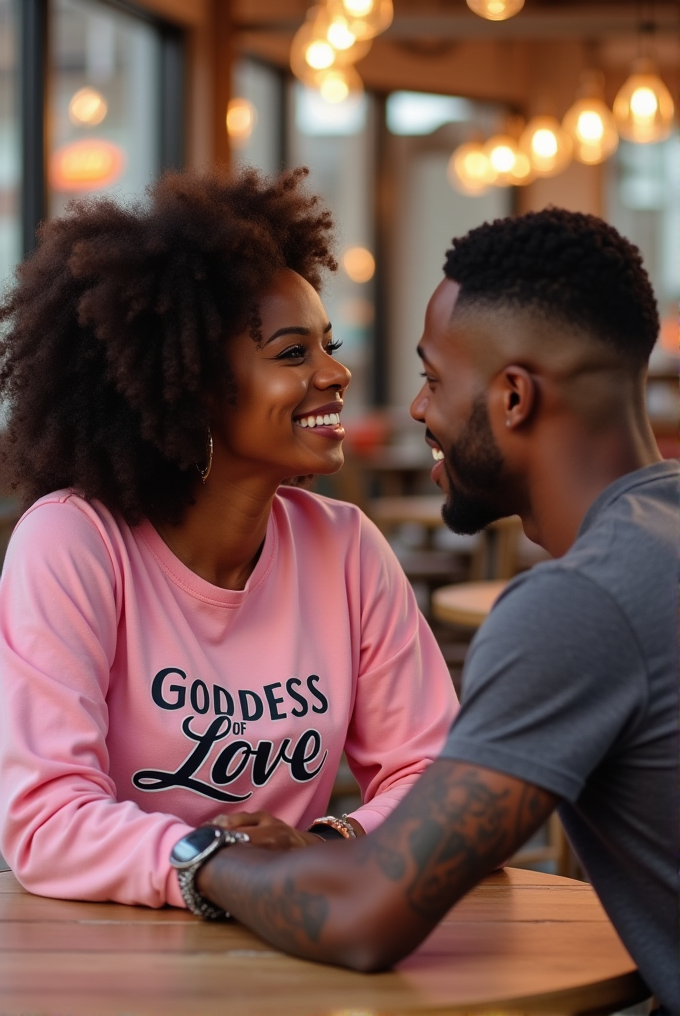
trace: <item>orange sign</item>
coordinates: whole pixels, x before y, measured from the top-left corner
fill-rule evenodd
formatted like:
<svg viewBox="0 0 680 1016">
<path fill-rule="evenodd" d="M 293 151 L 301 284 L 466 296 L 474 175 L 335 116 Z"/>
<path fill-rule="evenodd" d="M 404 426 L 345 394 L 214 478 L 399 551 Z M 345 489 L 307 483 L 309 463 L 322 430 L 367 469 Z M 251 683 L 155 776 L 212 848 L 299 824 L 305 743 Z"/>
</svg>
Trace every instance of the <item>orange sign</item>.
<svg viewBox="0 0 680 1016">
<path fill-rule="evenodd" d="M 114 183 L 120 176 L 125 166 L 126 159 L 124 151 L 112 142 L 101 139 L 92 138 L 73 142 L 55 151 L 51 157 L 49 177 L 52 188 L 59 191 L 85 191 L 98 189 Z"/>
</svg>

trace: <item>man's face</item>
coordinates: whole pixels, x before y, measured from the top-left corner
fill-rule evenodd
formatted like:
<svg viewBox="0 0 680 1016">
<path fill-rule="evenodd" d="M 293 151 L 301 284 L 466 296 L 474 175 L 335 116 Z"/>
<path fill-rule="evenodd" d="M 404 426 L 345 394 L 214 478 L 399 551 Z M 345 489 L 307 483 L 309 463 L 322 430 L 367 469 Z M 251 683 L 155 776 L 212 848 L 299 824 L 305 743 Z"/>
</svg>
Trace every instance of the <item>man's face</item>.
<svg viewBox="0 0 680 1016">
<path fill-rule="evenodd" d="M 442 515 L 447 526 L 457 533 L 473 534 L 508 513 L 502 506 L 504 460 L 493 434 L 487 408 L 484 382 L 466 341 L 464 323 L 452 323 L 451 318 L 459 290 L 457 283 L 447 279 L 440 284 L 428 304 L 423 335 L 417 350 L 423 362 L 424 385 L 410 408 L 412 416 L 426 425 L 426 441 L 432 448 L 436 462 L 431 476 L 446 495 Z"/>
</svg>

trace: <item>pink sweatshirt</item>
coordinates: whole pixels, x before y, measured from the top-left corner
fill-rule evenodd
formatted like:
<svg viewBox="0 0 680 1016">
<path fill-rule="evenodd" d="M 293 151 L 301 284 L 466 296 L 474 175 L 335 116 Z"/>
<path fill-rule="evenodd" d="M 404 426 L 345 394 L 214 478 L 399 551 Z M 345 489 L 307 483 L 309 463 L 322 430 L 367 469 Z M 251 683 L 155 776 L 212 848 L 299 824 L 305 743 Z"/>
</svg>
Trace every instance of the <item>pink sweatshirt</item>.
<svg viewBox="0 0 680 1016">
<path fill-rule="evenodd" d="M 178 561 L 149 522 L 131 529 L 98 503 L 90 504 L 66 489 L 39 500 L 22 518 L 11 539 L 0 584 L 0 848 L 22 884 L 34 893 L 63 898 L 184 906 L 167 856 L 176 840 L 192 828 L 223 812 L 267 809 L 293 826 L 304 827 L 325 811 L 343 749 L 362 790 L 364 804 L 353 814 L 368 832 L 377 827 L 440 750 L 457 707 L 448 671 L 393 552 L 373 525 L 356 507 L 291 488 L 281 488 L 275 500 L 261 557 L 242 592 L 212 586 Z"/>
</svg>

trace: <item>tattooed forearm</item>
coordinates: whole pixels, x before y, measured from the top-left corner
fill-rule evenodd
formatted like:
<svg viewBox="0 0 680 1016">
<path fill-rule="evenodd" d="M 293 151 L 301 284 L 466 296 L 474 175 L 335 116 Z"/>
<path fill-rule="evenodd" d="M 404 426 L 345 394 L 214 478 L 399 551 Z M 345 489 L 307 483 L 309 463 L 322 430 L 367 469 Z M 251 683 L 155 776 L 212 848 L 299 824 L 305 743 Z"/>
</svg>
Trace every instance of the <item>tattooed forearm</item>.
<svg viewBox="0 0 680 1016">
<path fill-rule="evenodd" d="M 456 763 L 438 762 L 430 768 L 392 818 L 362 845 L 362 857 L 373 861 L 387 878 L 398 882 L 404 880 L 404 894 L 411 910 L 423 917 L 436 920 L 461 895 L 493 867 L 503 862 L 534 831 L 554 805 L 553 797 L 538 789 L 484 770 Z"/>
<path fill-rule="evenodd" d="M 506 861 L 549 815 L 556 803 L 555 796 L 498 772 L 441 758 L 431 765 L 391 816 L 374 832 L 356 841 L 282 853 L 245 845 L 218 852 L 199 872 L 198 889 L 277 947 L 302 956 L 339 963 L 364 970 L 384 969 L 416 946 L 446 911 L 489 871 Z"/>
</svg>

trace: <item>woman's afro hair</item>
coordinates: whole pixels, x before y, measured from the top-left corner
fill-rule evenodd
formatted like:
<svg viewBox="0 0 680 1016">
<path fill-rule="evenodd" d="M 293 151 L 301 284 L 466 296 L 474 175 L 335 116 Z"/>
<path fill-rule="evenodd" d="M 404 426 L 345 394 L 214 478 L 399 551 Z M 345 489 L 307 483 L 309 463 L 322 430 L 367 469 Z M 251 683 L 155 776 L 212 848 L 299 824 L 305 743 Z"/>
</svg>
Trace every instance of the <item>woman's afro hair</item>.
<svg viewBox="0 0 680 1016">
<path fill-rule="evenodd" d="M 500 308 L 507 307 L 533 310 L 548 319 L 558 319 L 617 349 L 625 360 L 637 367 L 647 362 L 659 330 L 657 303 L 638 249 L 604 221 L 594 216 L 552 207 L 542 211 L 487 223 L 454 240 L 444 267 L 445 275 L 461 285 L 458 305 L 474 304 Z"/>
<path fill-rule="evenodd" d="M 319 290 L 323 269 L 336 270 L 331 244 L 331 214 L 301 187 L 308 170 L 300 168 L 269 180 L 251 169 L 234 178 L 218 172 L 167 174 L 148 189 L 147 200 L 128 207 L 104 198 L 72 202 L 66 215 L 41 226 L 37 251 L 17 269 L 17 283 L 0 306 L 0 393 L 9 414 L 3 442 L 3 487 L 20 493 L 26 505 L 54 490 L 70 486 L 89 499 L 98 499 L 133 525 L 151 513 L 177 523 L 192 500 L 197 464 L 205 461 L 210 396 L 235 397 L 225 354 L 229 338 L 245 330 L 258 338 L 257 302 L 281 268 L 291 268 Z"/>
</svg>

